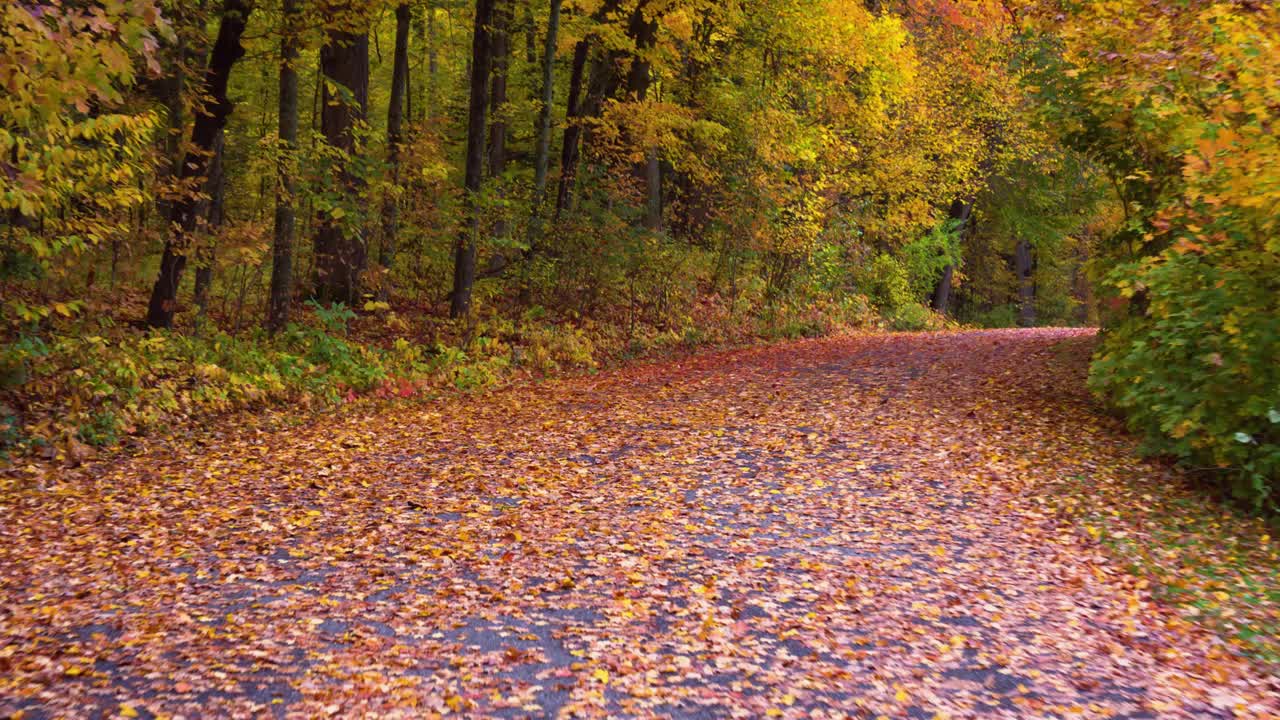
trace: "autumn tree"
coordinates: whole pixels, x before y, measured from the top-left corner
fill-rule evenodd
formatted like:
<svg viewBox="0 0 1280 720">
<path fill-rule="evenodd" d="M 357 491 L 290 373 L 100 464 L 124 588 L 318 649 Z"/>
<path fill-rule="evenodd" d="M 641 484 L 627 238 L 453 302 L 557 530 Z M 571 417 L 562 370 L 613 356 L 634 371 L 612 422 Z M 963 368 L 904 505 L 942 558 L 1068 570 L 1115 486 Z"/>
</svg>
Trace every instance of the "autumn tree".
<svg viewBox="0 0 1280 720">
<path fill-rule="evenodd" d="M 361 149 L 360 129 L 367 115 L 369 84 L 369 41 L 362 9 L 349 6 L 330 7 L 335 18 L 320 51 L 320 66 L 324 79 L 321 89 L 321 131 L 331 152 L 333 193 L 337 200 L 319 216 L 313 245 L 314 263 L 313 296 L 320 301 L 354 303 L 359 297 L 361 276 L 367 265 L 367 227 L 363 212 L 356 212 L 358 197 L 367 180 L 353 168 L 353 158 Z"/>
<path fill-rule="evenodd" d="M 387 131 L 386 136 L 390 178 L 393 189 L 383 201 L 382 220 L 382 238 L 379 261 L 383 267 L 390 268 L 394 260 L 399 221 L 398 214 L 398 200 L 395 188 L 400 179 L 400 158 L 407 101 L 409 97 L 409 51 L 410 7 L 409 3 L 399 3 L 395 10 L 396 27 L 390 95 L 387 114 Z"/>
<path fill-rule="evenodd" d="M 296 211 L 295 200 L 297 190 L 296 171 L 298 132 L 298 72 L 296 66 L 299 56 L 299 0 L 282 0 L 278 103 L 278 149 L 273 248 L 267 326 L 273 332 L 278 332 L 288 323 L 293 289 L 294 240 Z"/>
<path fill-rule="evenodd" d="M 243 56 L 244 50 L 240 42 L 252 7 L 241 0 L 225 0 L 217 38 L 210 53 L 204 84 L 208 100 L 195 119 L 191 135 L 191 149 L 182 163 L 181 178 L 201 178 L 205 176 L 216 139 L 234 106 L 227 97 L 227 86 L 233 65 Z M 166 239 L 158 276 L 153 286 L 146 316 L 147 325 L 154 328 L 171 327 L 176 309 L 178 288 L 186 262 L 191 233 L 196 229 L 201 201 L 197 194 L 189 194 L 173 205 L 171 212 L 172 235 Z"/>
<path fill-rule="evenodd" d="M 479 195 L 481 188 L 485 158 L 486 116 L 493 49 L 491 34 L 496 0 L 477 0 L 473 25 L 464 186 L 465 194 L 465 218 L 455 246 L 454 255 L 455 259 L 450 308 L 450 315 L 455 318 L 467 315 L 470 309 L 472 289 L 475 281 L 477 244 L 481 226 Z"/>
</svg>

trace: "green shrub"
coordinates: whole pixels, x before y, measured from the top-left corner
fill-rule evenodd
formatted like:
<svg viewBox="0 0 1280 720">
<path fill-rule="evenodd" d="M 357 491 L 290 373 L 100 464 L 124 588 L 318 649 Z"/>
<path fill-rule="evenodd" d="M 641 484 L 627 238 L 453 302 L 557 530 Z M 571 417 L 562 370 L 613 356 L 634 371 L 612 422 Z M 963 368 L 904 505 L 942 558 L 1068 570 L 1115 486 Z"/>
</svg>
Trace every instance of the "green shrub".
<svg viewBox="0 0 1280 720">
<path fill-rule="evenodd" d="M 915 298 L 923 298 L 932 293 L 948 265 L 959 267 L 962 257 L 960 231 L 964 221 L 953 219 L 947 219 L 927 233 L 904 245 L 901 250 L 902 264 L 905 270 L 911 295 Z"/>
<path fill-rule="evenodd" d="M 1145 293 L 1146 312 L 1136 313 L 1107 331 L 1092 368 L 1091 386 L 1127 414 L 1131 426 L 1144 435 L 1148 451 L 1176 456 L 1194 465 L 1217 468 L 1234 494 L 1259 509 L 1277 508 L 1276 486 L 1280 473 L 1280 316 L 1280 270 L 1275 255 L 1231 253 L 1222 248 L 1213 256 L 1169 251 L 1156 259 L 1119 267 L 1112 275 L 1112 283 L 1123 295 L 1140 300 Z"/>
<path fill-rule="evenodd" d="M 976 325 L 986 328 L 1012 328 L 1018 326 L 1018 310 L 1016 306 L 1009 304 L 1004 304 L 974 315 L 972 321 Z"/>
<path fill-rule="evenodd" d="M 917 331 L 935 328 L 938 324 L 933 313 L 920 303 L 908 303 L 897 308 L 890 310 L 885 317 L 889 325 L 893 330 L 904 331 Z"/>
<path fill-rule="evenodd" d="M 903 262 L 894 256 L 883 252 L 876 255 L 872 260 L 859 274 L 860 286 L 873 305 L 882 311 L 892 311 L 916 302 L 911 289 L 908 271 Z"/>
</svg>

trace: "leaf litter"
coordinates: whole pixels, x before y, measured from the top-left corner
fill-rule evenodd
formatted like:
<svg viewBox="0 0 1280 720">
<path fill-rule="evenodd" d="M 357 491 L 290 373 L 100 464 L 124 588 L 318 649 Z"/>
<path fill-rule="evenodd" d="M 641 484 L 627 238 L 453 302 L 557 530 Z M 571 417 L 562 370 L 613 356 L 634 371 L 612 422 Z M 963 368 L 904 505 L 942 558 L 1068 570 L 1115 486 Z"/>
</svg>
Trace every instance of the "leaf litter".
<svg viewBox="0 0 1280 720">
<path fill-rule="evenodd" d="M 0 711 L 24 717 L 340 717 L 1213 718 L 1277 716 L 1280 694 L 1274 674 L 1162 596 L 1062 505 L 1068 482 L 1159 470 L 1132 458 L 1132 442 L 1095 411 L 1081 387 L 1090 331 L 1026 330 L 853 336 L 730 351 L 369 413 L 200 447 L 187 443 L 77 470 L 50 489 L 7 488 L 0 534 Z"/>
</svg>

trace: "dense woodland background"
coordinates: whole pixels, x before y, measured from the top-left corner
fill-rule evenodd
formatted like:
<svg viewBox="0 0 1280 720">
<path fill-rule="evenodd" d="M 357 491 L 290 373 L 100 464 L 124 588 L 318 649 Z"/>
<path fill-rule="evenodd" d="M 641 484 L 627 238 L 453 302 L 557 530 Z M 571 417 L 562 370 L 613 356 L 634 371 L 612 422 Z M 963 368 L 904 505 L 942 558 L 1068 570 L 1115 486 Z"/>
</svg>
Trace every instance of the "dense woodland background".
<svg viewBox="0 0 1280 720">
<path fill-rule="evenodd" d="M 737 0 L 412 0 L 116 0 L 7 2 L 0 21 L 0 452 L 81 459 L 92 446 L 266 402 L 333 403 L 364 394 L 408 396 L 443 386 L 483 387 L 515 372 L 549 372 L 699 345 L 821 334 L 855 326 L 913 330 L 972 325 L 1103 324 L 1092 385 L 1146 436 L 1151 450 L 1181 456 L 1260 508 L 1271 505 L 1280 463 L 1280 164 L 1274 123 L 1280 111 L 1280 12 L 1270 2 L 1189 0 Z"/>
</svg>

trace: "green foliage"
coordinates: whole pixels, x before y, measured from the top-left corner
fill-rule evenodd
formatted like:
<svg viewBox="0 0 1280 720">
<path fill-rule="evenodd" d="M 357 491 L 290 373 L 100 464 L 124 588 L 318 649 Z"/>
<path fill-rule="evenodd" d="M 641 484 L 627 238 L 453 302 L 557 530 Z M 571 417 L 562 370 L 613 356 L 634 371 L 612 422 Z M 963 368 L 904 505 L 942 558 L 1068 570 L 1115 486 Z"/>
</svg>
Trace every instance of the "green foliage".
<svg viewBox="0 0 1280 720">
<path fill-rule="evenodd" d="M 907 303 L 907 304 L 894 308 L 887 313 L 886 319 L 892 329 L 902 331 L 917 331 L 936 328 L 936 321 L 932 312 L 920 303 Z"/>
<path fill-rule="evenodd" d="M 8 390 L 36 400 L 27 403 L 19 426 L 6 434 L 8 443 L 61 443 L 70 439 L 94 445 L 109 444 L 123 434 L 147 432 L 177 417 L 205 415 L 252 407 L 271 401 L 337 403 L 349 392 L 367 392 L 392 375 L 412 372 L 414 368 L 394 354 L 359 345 L 315 327 L 293 325 L 274 342 L 259 334 L 238 338 L 219 331 L 203 335 L 161 332 L 145 335 L 109 326 L 94 329 L 82 324 L 73 333 L 52 335 L 46 342 L 29 338 L 3 347 L 6 367 L 23 367 L 23 383 Z"/>
<path fill-rule="evenodd" d="M 964 221 L 949 218 L 928 232 L 903 246 L 900 253 L 912 296 L 917 299 L 929 296 L 933 291 L 947 266 L 958 268 L 962 265 L 961 230 Z"/>
<path fill-rule="evenodd" d="M 976 314 L 966 320 L 980 327 L 989 328 L 1012 328 L 1018 326 L 1018 308 L 1011 304 L 1004 304 Z"/>
<path fill-rule="evenodd" d="M 5 89 L 0 95 L 0 217 L 5 218 L 0 235 L 0 280 L 64 275 L 94 248 L 126 235 L 130 212 L 149 199 L 141 187 L 148 171 L 147 150 L 159 123 L 156 111 L 126 107 L 125 91 L 136 81 L 141 62 L 154 63 L 155 35 L 170 32 L 150 0 L 127 0 L 101 8 L 79 9 L 72 4 L 34 5 L 7 2 L 0 12 L 0 72 Z M 0 307 L 0 320 L 27 320 L 33 315 L 48 315 L 48 308 L 35 304 L 19 305 L 7 297 Z"/>
<path fill-rule="evenodd" d="M 1152 451 L 1173 455 L 1194 466 L 1212 468 L 1234 494 L 1260 509 L 1277 509 L 1276 489 L 1280 482 L 1280 429 L 1274 421 L 1280 401 L 1280 285 L 1276 280 L 1280 267 L 1280 143 L 1273 127 L 1280 91 L 1274 80 L 1280 70 L 1280 6 L 1213 2 L 1167 4 L 1160 23 L 1150 23 L 1147 4 L 1131 1 L 1100 4 L 1083 3 L 1052 21 L 1061 46 L 1045 63 L 1040 82 L 1044 109 L 1067 142 L 1105 165 L 1124 218 L 1102 247 L 1099 266 L 1106 279 L 1108 332 L 1092 371 L 1092 387 L 1129 417 Z"/>
<path fill-rule="evenodd" d="M 1185 458 L 1194 464 L 1211 466 L 1229 480 L 1233 494 L 1259 508 L 1280 508 L 1276 493 L 1280 469 L 1280 344 L 1280 274 L 1275 257 L 1253 257 L 1257 265 L 1232 267 L 1216 257 L 1171 253 L 1160 262 L 1125 265 L 1113 270 L 1112 281 L 1131 297 L 1138 286 L 1145 292 L 1146 311 L 1121 321 L 1108 332 L 1092 371 L 1091 384 L 1128 415 L 1131 425 L 1145 435 L 1149 450 Z"/>
<path fill-rule="evenodd" d="M 913 293 L 908 266 L 900 259 L 887 253 L 882 252 L 875 255 L 869 264 L 859 272 L 860 286 L 871 301 L 880 311 L 891 312 L 917 302 L 917 296 Z"/>
</svg>

